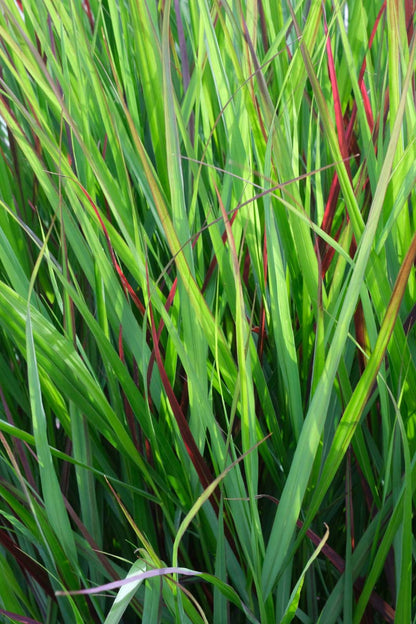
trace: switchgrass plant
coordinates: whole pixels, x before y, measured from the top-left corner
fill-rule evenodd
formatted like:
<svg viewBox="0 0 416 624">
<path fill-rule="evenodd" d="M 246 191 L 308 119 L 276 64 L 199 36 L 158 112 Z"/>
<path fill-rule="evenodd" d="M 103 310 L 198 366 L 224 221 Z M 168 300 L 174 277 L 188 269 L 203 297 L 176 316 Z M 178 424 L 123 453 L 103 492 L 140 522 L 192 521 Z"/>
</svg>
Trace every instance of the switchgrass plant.
<svg viewBox="0 0 416 624">
<path fill-rule="evenodd" d="M 415 200 L 416 144 L 414 2 L 349 0 L 281 2 L 110 0 L 0 0 L 0 443 L 0 610 L 2 621 L 75 623 L 96 622 L 264 623 L 415 622 L 413 511 L 416 480 Z"/>
</svg>

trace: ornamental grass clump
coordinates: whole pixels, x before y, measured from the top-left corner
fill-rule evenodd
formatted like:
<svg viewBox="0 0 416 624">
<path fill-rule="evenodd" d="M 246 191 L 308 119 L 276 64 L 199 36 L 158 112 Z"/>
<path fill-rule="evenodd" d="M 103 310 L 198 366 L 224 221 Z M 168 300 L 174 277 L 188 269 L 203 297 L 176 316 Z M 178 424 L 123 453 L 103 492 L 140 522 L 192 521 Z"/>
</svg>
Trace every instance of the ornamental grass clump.
<svg viewBox="0 0 416 624">
<path fill-rule="evenodd" d="M 416 617 L 413 518 L 416 477 L 416 237 L 415 233 L 416 117 L 414 2 L 349 0 L 282 2 L 106 0 L 0 0 L 0 620 L 19 622 L 273 623 L 410 622 Z"/>
</svg>

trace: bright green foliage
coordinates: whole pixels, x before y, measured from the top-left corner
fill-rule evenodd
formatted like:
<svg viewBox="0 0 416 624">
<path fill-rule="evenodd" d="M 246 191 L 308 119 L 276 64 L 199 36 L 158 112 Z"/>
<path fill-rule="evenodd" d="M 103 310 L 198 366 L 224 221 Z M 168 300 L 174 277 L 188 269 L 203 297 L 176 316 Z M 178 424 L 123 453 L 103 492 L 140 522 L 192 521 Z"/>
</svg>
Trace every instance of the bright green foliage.
<svg viewBox="0 0 416 624">
<path fill-rule="evenodd" d="M 415 233 L 416 121 L 414 3 L 319 0 L 242 2 L 197 0 L 24 0 L 22 13 L 13 0 L 0 2 L 0 620 L 43 622 L 273 623 L 362 621 L 411 622 L 416 617 L 413 518 L 416 480 L 416 237 Z M 111 585 L 105 594 L 99 587 L 130 576 L 131 583 Z"/>
</svg>

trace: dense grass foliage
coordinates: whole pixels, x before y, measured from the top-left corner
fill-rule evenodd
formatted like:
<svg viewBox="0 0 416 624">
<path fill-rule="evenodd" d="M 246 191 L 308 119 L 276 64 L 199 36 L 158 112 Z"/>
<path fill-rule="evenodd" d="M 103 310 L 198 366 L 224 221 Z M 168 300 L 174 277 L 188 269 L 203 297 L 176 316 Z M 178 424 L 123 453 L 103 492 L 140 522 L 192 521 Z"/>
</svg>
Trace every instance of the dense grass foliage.
<svg viewBox="0 0 416 624">
<path fill-rule="evenodd" d="M 412 622 L 416 616 L 414 561 L 416 547 L 412 531 L 416 477 L 416 239 L 415 235 L 416 115 L 414 0 L 318 0 L 242 2 L 238 0 L 24 0 L 22 10 L 11 0 L 0 2 L 0 620 L 49 623 L 120 622 L 175 623 L 278 622 Z"/>
</svg>

